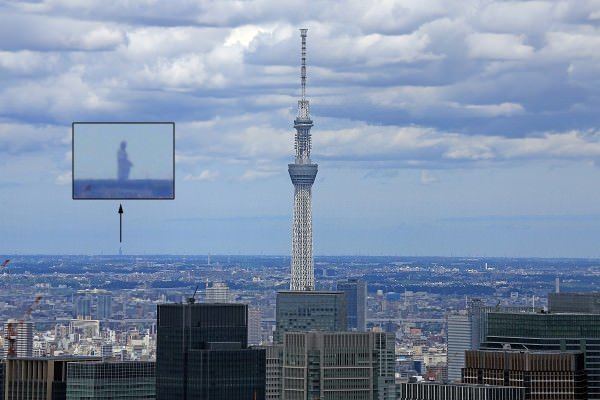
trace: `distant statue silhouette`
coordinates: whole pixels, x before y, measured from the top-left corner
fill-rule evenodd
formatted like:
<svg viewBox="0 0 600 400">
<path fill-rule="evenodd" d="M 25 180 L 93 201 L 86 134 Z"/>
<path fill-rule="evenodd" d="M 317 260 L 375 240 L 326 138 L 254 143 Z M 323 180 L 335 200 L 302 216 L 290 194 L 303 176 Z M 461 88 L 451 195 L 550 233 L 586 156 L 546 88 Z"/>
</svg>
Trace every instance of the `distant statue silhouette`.
<svg viewBox="0 0 600 400">
<path fill-rule="evenodd" d="M 118 168 L 118 180 L 123 181 L 129 179 L 130 170 L 133 165 L 129 160 L 126 150 L 127 142 L 123 140 L 120 144 L 120 148 L 117 154 Z"/>
</svg>

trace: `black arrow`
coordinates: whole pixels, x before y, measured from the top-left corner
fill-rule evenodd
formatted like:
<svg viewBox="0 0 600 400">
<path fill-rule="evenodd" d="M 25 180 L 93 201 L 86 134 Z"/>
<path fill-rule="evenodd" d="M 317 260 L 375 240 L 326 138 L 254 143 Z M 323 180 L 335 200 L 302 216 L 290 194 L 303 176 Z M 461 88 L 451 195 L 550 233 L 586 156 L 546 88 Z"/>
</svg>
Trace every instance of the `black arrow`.
<svg viewBox="0 0 600 400">
<path fill-rule="evenodd" d="M 121 203 L 118 210 L 118 211 L 120 223 L 120 230 L 119 234 L 120 242 L 122 242 L 122 223 L 123 209 Z"/>
</svg>

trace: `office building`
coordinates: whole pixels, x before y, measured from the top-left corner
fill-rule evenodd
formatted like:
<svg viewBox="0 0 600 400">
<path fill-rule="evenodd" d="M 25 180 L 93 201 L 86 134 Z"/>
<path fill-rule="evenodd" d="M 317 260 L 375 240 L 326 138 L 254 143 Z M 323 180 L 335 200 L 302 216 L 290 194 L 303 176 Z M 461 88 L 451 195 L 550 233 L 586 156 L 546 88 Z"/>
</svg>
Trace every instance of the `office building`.
<svg viewBox="0 0 600 400">
<path fill-rule="evenodd" d="M 6 360 L 5 369 L 5 389 L 4 387 L 5 400 L 66 400 L 67 376 L 67 363 L 77 361 L 92 361 L 100 359 L 93 357 L 61 356 L 63 357 L 29 358 L 10 358 Z"/>
<path fill-rule="evenodd" d="M 243 304 L 196 304 L 191 301 L 185 304 L 159 304 L 157 320 L 156 392 L 158 400 L 256 400 L 262 400 L 265 396 L 265 366 L 266 358 L 264 349 L 251 349 L 247 347 L 247 306 Z"/>
<path fill-rule="evenodd" d="M 530 400 L 542 399 L 547 400 L 560 400 L 564 399 L 579 400 L 585 400 L 587 387 L 583 353 L 579 352 L 563 352 L 499 350 L 497 351 L 474 350 L 466 352 L 466 365 L 463 371 L 463 379 L 465 383 L 507 386 L 517 386 L 525 388 L 525 399 Z"/>
<path fill-rule="evenodd" d="M 112 295 L 108 292 L 99 292 L 96 296 L 96 319 L 100 320 L 109 319 L 112 317 Z"/>
<path fill-rule="evenodd" d="M 481 349 L 492 350 L 501 350 L 508 347 L 515 350 L 577 352 L 583 353 L 585 370 L 587 378 L 587 399 L 592 400 L 600 400 L 600 314 L 581 314 L 515 313 L 492 312 L 488 314 L 487 319 L 486 341 L 481 345 Z"/>
<path fill-rule="evenodd" d="M 394 367 L 395 363 L 394 336 L 379 332 L 305 332 L 303 333 L 286 333 L 284 337 L 282 395 L 283 400 L 325 399 L 332 400 L 354 400 L 395 399 Z"/>
<path fill-rule="evenodd" d="M 274 343 L 282 343 L 284 333 L 289 332 L 326 331 L 347 331 L 347 320 L 346 301 L 344 292 L 336 291 L 282 291 L 277 293 L 276 304 L 276 329 L 274 337 Z"/>
<path fill-rule="evenodd" d="M 397 386 L 398 393 L 396 398 L 399 400 L 525 400 L 525 389 L 521 387 L 497 387 L 485 385 L 455 384 L 448 384 L 425 382 L 412 382 L 408 383 L 399 383 Z"/>
<path fill-rule="evenodd" d="M 281 400 L 282 392 L 283 355 L 283 345 L 274 344 L 274 345 L 261 347 L 266 350 L 266 385 L 265 400 Z"/>
<path fill-rule="evenodd" d="M 4 326 L 3 339 L 4 337 L 4 355 L 8 358 L 14 358 L 33 357 L 33 324 L 30 322 L 11 319 L 7 321 Z"/>
<path fill-rule="evenodd" d="M 346 281 L 337 282 L 337 290 L 345 293 L 347 306 L 347 316 L 348 330 L 355 331 L 366 331 L 366 313 L 367 307 L 366 303 L 367 299 L 367 286 L 366 282 L 358 279 L 353 278 Z"/>
<path fill-rule="evenodd" d="M 229 288 L 226 283 L 220 282 L 214 282 L 211 286 L 206 288 L 205 303 L 230 303 L 230 297 Z"/>
<path fill-rule="evenodd" d="M 260 308 L 251 306 L 248 309 L 248 345 L 260 345 L 262 341 L 262 330 L 261 326 L 262 322 L 262 313 Z"/>
<path fill-rule="evenodd" d="M 463 312 L 448 315 L 447 320 L 447 352 L 448 380 L 451 382 L 460 382 L 461 378 L 461 371 L 464 367 L 465 357 L 465 351 L 478 348 L 477 340 L 478 336 L 473 323 L 473 314 L 465 310 L 461 311 Z"/>
<path fill-rule="evenodd" d="M 67 400 L 133 400 L 156 399 L 155 363 L 147 361 L 112 362 L 88 361 L 90 362 L 69 362 L 67 366 Z"/>
<path fill-rule="evenodd" d="M 465 351 L 479 349 L 480 345 L 485 339 L 488 313 L 504 311 L 509 312 L 528 312 L 532 310 L 528 307 L 486 306 L 478 299 L 470 299 L 467 305 L 467 309 L 456 312 L 448 315 L 447 320 L 447 379 L 451 382 L 460 382 L 461 376 L 461 371 L 464 366 Z"/>
<path fill-rule="evenodd" d="M 105 343 L 101 345 L 101 356 L 103 361 L 106 361 L 112 358 L 113 358 L 113 345 L 110 343 Z"/>
<path fill-rule="evenodd" d="M 310 115 L 309 101 L 306 97 L 306 47 L 307 29 L 301 29 L 301 98 L 298 102 L 298 115 L 294 121 L 295 135 L 295 162 L 288 165 L 288 171 L 294 187 L 294 205 L 293 212 L 292 245 L 291 280 L 290 289 L 300 291 L 311 290 L 315 289 L 312 226 L 312 186 L 317 175 L 318 165 L 311 160 L 311 135 L 310 130 L 313 125 Z"/>
<path fill-rule="evenodd" d="M 585 293 L 569 292 L 563 292 L 561 293 L 549 293 L 548 298 L 548 311 L 551 313 L 577 313 L 600 314 L 600 292 L 589 292 Z"/>
<path fill-rule="evenodd" d="M 86 320 L 87 319 L 91 319 L 92 315 L 92 298 L 87 291 L 81 290 L 83 291 L 78 291 L 77 295 L 75 298 L 75 318 L 80 319 Z"/>
</svg>

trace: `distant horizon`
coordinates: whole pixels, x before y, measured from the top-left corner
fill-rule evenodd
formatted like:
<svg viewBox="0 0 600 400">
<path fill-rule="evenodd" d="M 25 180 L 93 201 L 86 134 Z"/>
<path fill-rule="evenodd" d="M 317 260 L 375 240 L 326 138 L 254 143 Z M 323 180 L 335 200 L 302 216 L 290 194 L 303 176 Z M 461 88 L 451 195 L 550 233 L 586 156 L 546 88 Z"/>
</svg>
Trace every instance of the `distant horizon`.
<svg viewBox="0 0 600 400">
<path fill-rule="evenodd" d="M 403 255 L 371 254 L 316 254 L 315 258 L 333 257 L 356 258 L 379 258 L 383 257 L 390 258 L 401 258 L 418 259 L 422 258 L 439 259 L 469 259 L 480 260 L 493 259 L 497 260 L 510 259 L 517 260 L 521 259 L 542 260 L 596 260 L 600 261 L 600 257 L 571 257 L 565 256 L 553 257 L 531 256 L 500 256 L 450 255 Z M 103 256 L 110 257 L 149 257 L 153 256 L 188 257 L 208 257 L 208 254 L 160 253 L 137 253 L 135 254 L 101 253 L 0 253 L 0 257 L 19 256 L 31 256 L 52 257 L 61 256 L 78 257 L 76 256 L 89 257 Z M 247 254 L 233 253 L 229 254 L 225 253 L 213 254 L 211 252 L 210 257 L 262 257 L 291 258 L 291 255 L 279 254 Z"/>
</svg>

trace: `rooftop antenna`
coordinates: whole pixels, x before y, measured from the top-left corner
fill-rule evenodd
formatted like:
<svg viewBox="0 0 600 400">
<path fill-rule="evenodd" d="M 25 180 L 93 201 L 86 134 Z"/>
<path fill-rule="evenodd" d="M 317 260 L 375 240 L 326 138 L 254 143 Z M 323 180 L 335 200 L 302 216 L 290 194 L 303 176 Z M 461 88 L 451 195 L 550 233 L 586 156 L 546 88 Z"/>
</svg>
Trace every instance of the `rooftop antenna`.
<svg viewBox="0 0 600 400">
<path fill-rule="evenodd" d="M 555 282 L 555 293 L 560 293 L 560 278 L 558 277 L 556 277 Z"/>
</svg>

